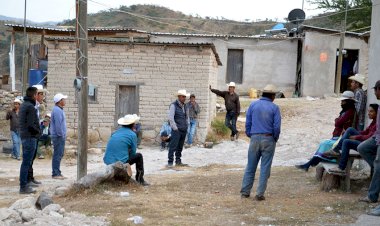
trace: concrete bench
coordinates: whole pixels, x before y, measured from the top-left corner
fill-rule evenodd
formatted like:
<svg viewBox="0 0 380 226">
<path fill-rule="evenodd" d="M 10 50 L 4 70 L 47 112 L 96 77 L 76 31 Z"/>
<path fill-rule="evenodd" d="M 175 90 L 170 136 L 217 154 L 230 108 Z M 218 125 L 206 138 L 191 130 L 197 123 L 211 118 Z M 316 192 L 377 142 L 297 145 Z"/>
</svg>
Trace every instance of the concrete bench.
<svg viewBox="0 0 380 226">
<path fill-rule="evenodd" d="M 339 181 L 341 186 L 340 187 L 347 192 L 351 192 L 350 179 L 351 181 L 351 171 L 353 163 L 355 159 L 361 159 L 361 158 L 360 154 L 356 151 L 354 150 L 350 150 L 350 154 L 349 157 L 345 171 L 345 174 L 336 173 L 331 171 L 332 168 L 338 167 L 338 163 L 322 162 L 319 165 L 322 167 L 325 174 L 320 174 L 324 177 L 328 177 L 327 173 L 328 174 L 333 178 L 330 178 L 331 182 L 326 182 L 329 184 L 325 185 L 329 188 L 335 186 L 333 185 L 336 181 Z M 336 161 L 339 162 L 340 158 L 339 156 Z M 322 187 L 323 190 L 328 190 L 330 189 L 326 189 Z M 321 178 L 322 180 L 323 182 L 323 178 Z"/>
</svg>

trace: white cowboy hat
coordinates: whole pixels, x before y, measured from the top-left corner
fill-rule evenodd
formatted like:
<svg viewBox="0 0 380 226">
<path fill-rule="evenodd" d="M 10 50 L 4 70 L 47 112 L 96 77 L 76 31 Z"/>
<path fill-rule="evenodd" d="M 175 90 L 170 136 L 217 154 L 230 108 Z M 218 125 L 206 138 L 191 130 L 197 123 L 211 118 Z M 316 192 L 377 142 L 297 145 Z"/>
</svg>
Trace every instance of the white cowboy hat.
<svg viewBox="0 0 380 226">
<path fill-rule="evenodd" d="M 47 113 L 46 116 L 50 118 L 51 118 L 51 113 Z"/>
<path fill-rule="evenodd" d="M 351 91 L 344 91 L 341 96 L 341 97 L 337 99 L 339 100 L 345 100 L 350 99 L 355 101 L 356 103 L 356 100 L 354 98 L 354 93 Z"/>
<path fill-rule="evenodd" d="M 363 86 L 365 82 L 365 77 L 363 75 L 359 74 L 355 74 L 354 76 L 350 76 L 348 79 L 361 83 Z"/>
<path fill-rule="evenodd" d="M 229 86 L 227 87 L 235 87 L 236 86 L 235 82 L 231 82 L 225 85 Z"/>
<path fill-rule="evenodd" d="M 278 92 L 278 91 L 276 86 L 272 84 L 267 84 L 269 85 L 266 85 L 262 91 L 264 93 L 270 93 L 274 94 Z"/>
<path fill-rule="evenodd" d="M 15 103 L 19 103 L 21 106 L 22 102 L 20 99 L 16 98 L 15 99 L 13 102 Z"/>
<path fill-rule="evenodd" d="M 129 125 L 135 123 L 137 123 L 139 121 L 140 117 L 139 117 L 135 114 L 131 115 L 133 114 L 128 114 L 123 117 L 119 119 L 118 119 L 117 123 L 120 125 Z"/>
<path fill-rule="evenodd" d="M 190 93 L 187 93 L 185 89 L 180 89 L 182 90 L 178 90 L 176 96 L 184 96 L 189 97 L 190 95 Z"/>
<path fill-rule="evenodd" d="M 59 102 L 59 101 L 63 99 L 67 99 L 69 97 L 66 95 L 61 94 L 63 93 L 57 93 L 54 97 L 53 99 L 55 104 Z"/>
<path fill-rule="evenodd" d="M 42 92 L 45 93 L 48 91 L 42 87 L 44 86 L 39 84 L 37 85 L 35 85 L 31 86 L 37 88 L 37 92 L 40 93 Z"/>
</svg>

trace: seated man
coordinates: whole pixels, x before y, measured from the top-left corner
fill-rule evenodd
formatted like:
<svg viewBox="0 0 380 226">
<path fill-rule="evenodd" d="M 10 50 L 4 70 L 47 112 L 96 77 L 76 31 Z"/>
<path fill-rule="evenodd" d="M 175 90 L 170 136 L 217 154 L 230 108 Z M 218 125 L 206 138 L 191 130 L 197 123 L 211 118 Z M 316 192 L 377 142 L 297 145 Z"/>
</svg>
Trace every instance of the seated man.
<svg viewBox="0 0 380 226">
<path fill-rule="evenodd" d="M 166 148 L 166 144 L 169 144 L 171 135 L 171 128 L 168 121 L 165 121 L 161 128 L 160 132 L 161 142 L 161 146 L 160 150 L 162 151 Z"/>
<path fill-rule="evenodd" d="M 132 115 L 128 114 L 118 120 L 118 124 L 122 126 L 112 134 L 108 142 L 103 160 L 105 164 L 109 165 L 115 163 L 119 161 L 123 163 L 128 163 L 131 165 L 136 164 L 136 181 L 144 186 L 150 185 L 143 178 L 144 174 L 143 157 L 141 153 L 136 153 L 137 143 L 137 137 L 134 131 L 135 124 L 139 121 L 140 117 L 134 114 Z"/>
<path fill-rule="evenodd" d="M 45 116 L 40 125 L 40 126 L 42 133 L 42 134 L 38 140 L 37 153 L 38 159 L 43 159 L 45 158 L 44 155 L 43 155 L 40 147 L 43 146 L 45 146 L 45 150 L 47 150 L 48 146 L 51 146 L 51 140 L 49 128 L 50 122 L 50 117 L 46 116 Z"/>
</svg>

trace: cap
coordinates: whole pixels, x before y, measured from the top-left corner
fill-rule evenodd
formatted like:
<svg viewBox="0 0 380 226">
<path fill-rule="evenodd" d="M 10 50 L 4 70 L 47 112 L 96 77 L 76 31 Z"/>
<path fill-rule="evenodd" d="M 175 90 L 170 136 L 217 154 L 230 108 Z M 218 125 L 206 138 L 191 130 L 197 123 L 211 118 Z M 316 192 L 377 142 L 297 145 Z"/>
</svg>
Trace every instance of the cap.
<svg viewBox="0 0 380 226">
<path fill-rule="evenodd" d="M 61 94 L 63 93 L 59 93 L 55 95 L 53 99 L 55 104 L 59 102 L 59 101 L 63 99 L 67 99 L 68 97 L 68 96 Z"/>
</svg>

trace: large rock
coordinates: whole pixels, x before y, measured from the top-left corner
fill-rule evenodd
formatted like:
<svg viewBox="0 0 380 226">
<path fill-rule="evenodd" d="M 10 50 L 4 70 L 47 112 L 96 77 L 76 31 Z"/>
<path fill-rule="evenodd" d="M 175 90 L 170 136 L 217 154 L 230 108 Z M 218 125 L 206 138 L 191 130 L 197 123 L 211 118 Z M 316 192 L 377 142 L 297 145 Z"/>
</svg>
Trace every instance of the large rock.
<svg viewBox="0 0 380 226">
<path fill-rule="evenodd" d="M 36 199 L 33 197 L 26 197 L 26 198 L 18 200 L 14 203 L 11 205 L 10 209 L 17 210 L 23 209 L 34 208 L 35 206 Z"/>
<path fill-rule="evenodd" d="M 17 220 L 17 218 L 20 222 L 21 219 L 17 211 L 11 209 L 5 208 L 0 208 L 0 221 L 4 221 L 8 219 L 13 219 Z"/>
<path fill-rule="evenodd" d="M 41 193 L 36 202 L 36 205 L 37 209 L 41 210 L 45 208 L 47 206 L 54 203 L 53 202 L 53 201 L 51 197 L 45 192 L 41 192 Z"/>
<path fill-rule="evenodd" d="M 61 207 L 59 204 L 51 204 L 47 206 L 42 210 L 43 215 L 44 214 L 46 214 L 50 215 L 50 212 L 56 212 L 58 213 L 60 211 Z"/>
<path fill-rule="evenodd" d="M 67 187 L 60 187 L 56 188 L 56 189 L 54 193 L 54 195 L 55 195 L 59 196 L 64 194 L 69 188 Z"/>
<path fill-rule="evenodd" d="M 18 211 L 20 211 L 22 220 L 27 222 L 31 221 L 35 218 L 37 217 L 38 211 L 34 208 L 29 208 L 27 209 L 22 209 Z"/>
</svg>

